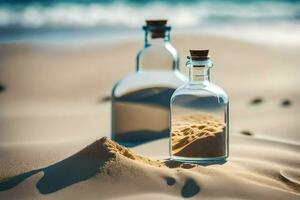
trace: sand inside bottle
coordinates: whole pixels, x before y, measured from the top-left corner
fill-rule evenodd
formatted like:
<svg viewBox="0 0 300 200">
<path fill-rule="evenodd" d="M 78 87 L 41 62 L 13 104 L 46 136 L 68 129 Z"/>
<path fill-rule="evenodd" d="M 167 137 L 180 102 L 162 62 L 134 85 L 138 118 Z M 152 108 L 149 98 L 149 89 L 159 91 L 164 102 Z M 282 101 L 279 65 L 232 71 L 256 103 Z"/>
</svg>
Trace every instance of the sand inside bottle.
<svg viewBox="0 0 300 200">
<path fill-rule="evenodd" d="M 113 99 L 114 103 L 113 105 L 114 113 L 114 139 L 120 143 L 126 146 L 134 146 L 142 143 L 169 136 L 169 110 L 170 98 L 175 89 L 167 87 L 155 87 L 151 88 L 144 88 L 129 92 L 119 97 Z"/>
<path fill-rule="evenodd" d="M 215 117 L 209 114 L 201 113 L 202 114 L 197 114 L 181 115 L 174 117 L 172 121 L 172 128 L 171 132 L 172 136 L 171 143 L 171 152 L 173 156 L 192 158 L 201 158 L 220 157 L 226 155 L 226 137 L 225 132 L 226 124 L 222 120 Z"/>
</svg>

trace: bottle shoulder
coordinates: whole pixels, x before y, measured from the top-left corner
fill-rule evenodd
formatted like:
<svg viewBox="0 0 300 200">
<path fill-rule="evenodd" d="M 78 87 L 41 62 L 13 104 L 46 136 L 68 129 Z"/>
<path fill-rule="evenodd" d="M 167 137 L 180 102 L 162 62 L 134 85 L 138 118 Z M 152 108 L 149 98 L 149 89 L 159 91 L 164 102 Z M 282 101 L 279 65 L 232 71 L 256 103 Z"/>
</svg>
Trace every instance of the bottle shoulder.
<svg viewBox="0 0 300 200">
<path fill-rule="evenodd" d="M 137 55 L 137 60 L 146 59 L 148 58 L 153 60 L 154 57 L 157 61 L 157 59 L 159 60 L 168 58 L 174 60 L 176 60 L 178 63 L 179 58 L 177 50 L 176 50 L 170 42 L 162 42 L 164 43 L 160 43 L 154 44 L 156 43 L 146 46 L 140 50 L 139 51 Z"/>
<path fill-rule="evenodd" d="M 181 96 L 188 96 L 186 95 L 192 96 L 205 97 L 210 96 L 222 99 L 222 102 L 227 103 L 228 103 L 229 99 L 227 93 L 219 86 L 211 82 L 207 81 L 200 83 L 196 83 L 188 82 L 180 87 L 176 89 L 171 98 L 171 101 L 175 100 L 177 98 L 181 98 Z"/>
<path fill-rule="evenodd" d="M 186 82 L 187 80 L 186 76 L 177 70 L 173 71 L 161 70 L 160 72 L 159 70 L 155 71 L 151 71 L 142 71 L 131 73 L 125 76 L 116 83 L 113 88 L 112 93 L 114 96 L 118 96 L 128 92 L 130 90 L 137 90 L 141 88 L 151 88 L 162 87 L 171 88 L 175 89 Z"/>
</svg>

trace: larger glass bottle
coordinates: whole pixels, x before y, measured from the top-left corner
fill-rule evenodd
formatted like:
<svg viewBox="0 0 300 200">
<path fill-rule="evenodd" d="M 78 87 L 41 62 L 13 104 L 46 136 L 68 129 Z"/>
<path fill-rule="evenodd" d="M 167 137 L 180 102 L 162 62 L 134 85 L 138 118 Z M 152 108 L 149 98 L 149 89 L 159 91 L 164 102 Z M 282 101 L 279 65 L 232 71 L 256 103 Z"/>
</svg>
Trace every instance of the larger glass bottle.
<svg viewBox="0 0 300 200">
<path fill-rule="evenodd" d="M 170 43 L 170 33 L 171 27 L 166 25 L 167 20 L 148 20 L 143 28 L 145 32 L 145 43 L 144 47 L 138 54 L 136 60 L 136 72 L 128 75 L 116 83 L 112 91 L 112 124 L 111 133 L 112 139 L 126 146 L 135 146 L 142 143 L 169 136 L 169 105 L 171 96 L 177 87 L 183 84 L 186 80 L 185 76 L 179 72 L 179 59 L 177 51 Z"/>
<path fill-rule="evenodd" d="M 229 120 L 228 116 L 229 112 L 229 102 L 227 94 L 221 88 L 210 81 L 210 70 L 213 65 L 208 55 L 208 50 L 190 50 L 191 57 L 188 57 L 187 66 L 189 69 L 189 82 L 178 88 L 171 97 L 171 120 L 170 124 L 171 128 L 170 145 L 170 153 L 171 159 L 188 162 L 213 162 L 224 161 L 228 156 L 228 140 Z"/>
</svg>

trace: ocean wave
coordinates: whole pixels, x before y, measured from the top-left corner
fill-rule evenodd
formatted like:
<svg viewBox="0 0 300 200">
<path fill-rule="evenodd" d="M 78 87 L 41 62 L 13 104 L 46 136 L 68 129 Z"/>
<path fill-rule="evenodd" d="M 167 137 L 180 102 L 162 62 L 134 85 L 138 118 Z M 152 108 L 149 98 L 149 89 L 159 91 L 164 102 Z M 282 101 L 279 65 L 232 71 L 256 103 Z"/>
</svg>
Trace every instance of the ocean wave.
<svg viewBox="0 0 300 200">
<path fill-rule="evenodd" d="M 140 34 L 139 30 L 145 19 L 165 18 L 169 20 L 169 24 L 176 28 L 176 32 L 198 32 L 213 35 L 219 35 L 243 39 L 250 41 L 275 45 L 300 46 L 300 1 L 295 0 L 289 1 L 260 1 L 256 0 L 248 1 L 226 1 L 212 0 L 192 1 L 188 3 L 183 3 L 179 0 L 169 1 L 142 1 L 132 0 L 101 3 L 105 0 L 88 0 L 83 3 L 82 0 L 62 0 L 64 3 L 53 0 L 42 1 L 34 0 L 26 0 L 27 4 L 20 0 L 13 0 L 11 4 L 4 3 L 0 0 L 0 42 L 37 40 L 48 41 L 64 41 L 68 40 L 73 41 L 73 39 L 86 41 L 86 37 L 90 41 L 98 40 L 101 36 L 105 36 L 106 39 L 110 37 L 114 39 L 132 36 Z"/>
<path fill-rule="evenodd" d="M 79 3 L 64 3 L 46 4 L 32 3 L 24 5 L 4 4 L 0 5 L 0 27 L 8 27 L 12 26 L 17 27 L 31 28 L 52 27 L 90 27 L 113 26 L 140 27 L 144 20 L 148 18 L 167 18 L 173 26 L 181 28 L 199 27 L 205 25 L 241 23 L 263 23 L 268 22 L 273 23 L 277 23 L 289 21 L 294 21 L 298 22 L 300 18 L 300 5 L 298 1 L 294 2 L 264 1 L 256 1 L 246 4 L 238 3 L 234 1 L 229 2 L 213 1 L 199 1 L 201 2 L 188 3 L 184 4 L 180 3 L 175 4 L 155 2 L 156 3 L 136 4 L 128 4 L 120 2 L 112 3 L 89 3 L 85 4 Z"/>
</svg>

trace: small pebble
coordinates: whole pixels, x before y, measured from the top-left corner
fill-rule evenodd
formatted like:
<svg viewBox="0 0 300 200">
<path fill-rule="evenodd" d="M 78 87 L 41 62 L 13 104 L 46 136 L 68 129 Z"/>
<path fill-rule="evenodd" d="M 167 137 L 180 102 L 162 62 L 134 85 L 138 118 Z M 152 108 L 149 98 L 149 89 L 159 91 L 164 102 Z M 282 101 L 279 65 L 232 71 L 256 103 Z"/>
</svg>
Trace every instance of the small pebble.
<svg viewBox="0 0 300 200">
<path fill-rule="evenodd" d="M 184 163 L 180 165 L 180 167 L 186 169 L 190 169 L 196 167 L 196 165 L 187 163 Z"/>
<path fill-rule="evenodd" d="M 286 107 L 290 106 L 291 105 L 291 101 L 287 99 L 286 99 L 281 102 L 281 106 Z"/>
<path fill-rule="evenodd" d="M 254 134 L 249 131 L 244 130 L 240 132 L 242 134 L 248 136 L 252 136 Z"/>
<path fill-rule="evenodd" d="M 198 193 L 200 192 L 200 188 L 196 182 L 192 179 L 188 179 L 185 183 L 181 191 L 181 193 L 182 197 L 187 198 L 193 197 L 194 196 Z"/>
<path fill-rule="evenodd" d="M 178 168 L 179 167 L 181 163 L 173 160 L 167 160 L 165 163 L 166 166 L 170 168 Z"/>
<path fill-rule="evenodd" d="M 256 99 L 255 97 L 252 101 L 251 99 L 251 104 L 253 105 L 262 103 L 263 101 L 263 99 L 258 97 Z"/>
<path fill-rule="evenodd" d="M 111 99 L 111 97 L 110 96 L 106 96 L 101 98 L 100 98 L 99 102 L 103 103 L 106 102 L 110 101 Z"/>
<path fill-rule="evenodd" d="M 167 177 L 165 178 L 168 185 L 171 186 L 175 184 L 176 182 L 177 181 L 173 178 L 171 177 Z"/>
<path fill-rule="evenodd" d="M 6 88 L 5 87 L 3 84 L 0 84 L 0 92 L 4 92 Z"/>
</svg>

